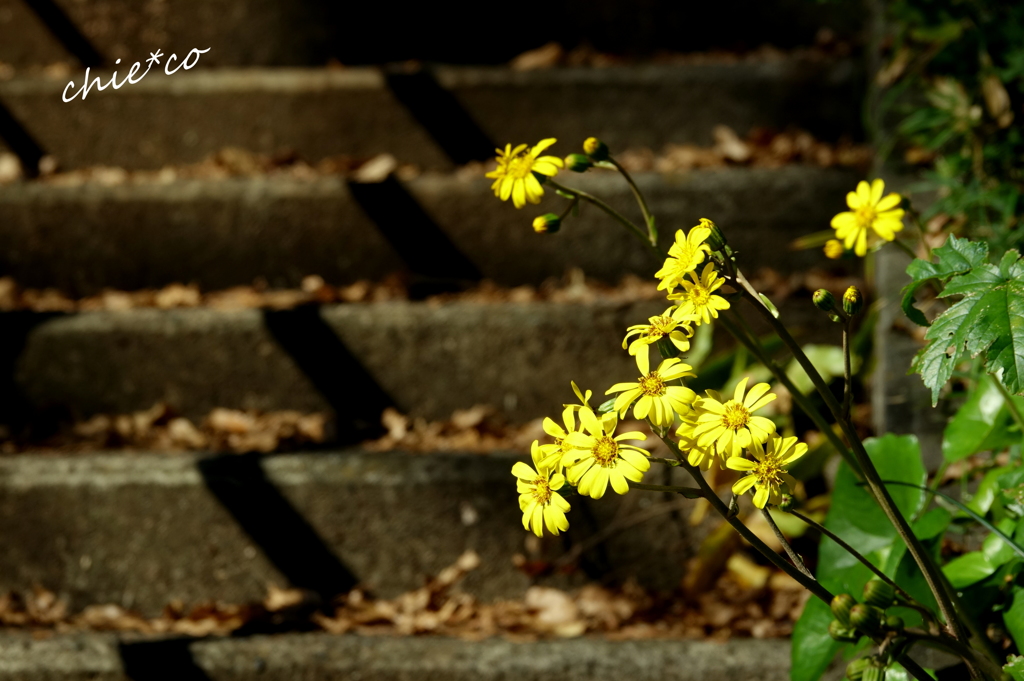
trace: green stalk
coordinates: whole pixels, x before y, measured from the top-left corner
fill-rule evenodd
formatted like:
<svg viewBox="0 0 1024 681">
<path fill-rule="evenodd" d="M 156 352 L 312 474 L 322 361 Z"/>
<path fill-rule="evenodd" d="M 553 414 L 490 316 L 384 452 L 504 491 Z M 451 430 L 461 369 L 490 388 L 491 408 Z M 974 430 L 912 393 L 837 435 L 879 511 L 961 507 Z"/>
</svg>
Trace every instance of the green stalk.
<svg viewBox="0 0 1024 681">
<path fill-rule="evenodd" d="M 648 228 L 648 237 L 651 245 L 657 246 L 658 234 L 654 219 L 649 210 L 645 200 L 639 189 L 631 177 L 622 165 L 613 158 L 609 157 L 609 160 L 622 175 L 625 179 L 638 203 L 644 218 L 645 223 Z"/>
<path fill-rule="evenodd" d="M 549 178 L 546 183 L 556 189 L 591 203 L 607 213 L 625 227 L 636 236 L 653 252 L 656 257 L 663 258 L 664 254 L 658 249 L 656 244 L 652 244 L 648 237 L 638 226 L 604 202 L 596 197 L 580 190 L 564 186 Z"/>
<path fill-rule="evenodd" d="M 814 575 L 810 572 L 799 555 L 795 551 L 777 525 L 767 507 L 761 509 L 762 514 L 770 528 L 772 529 L 776 537 L 795 566 L 805 575 L 813 579 Z"/>
<path fill-rule="evenodd" d="M 993 374 L 991 374 L 994 380 L 995 385 L 1002 395 L 1014 421 L 1024 435 L 1024 417 L 1013 399 L 1013 395 L 1008 390 L 999 378 Z"/>
</svg>

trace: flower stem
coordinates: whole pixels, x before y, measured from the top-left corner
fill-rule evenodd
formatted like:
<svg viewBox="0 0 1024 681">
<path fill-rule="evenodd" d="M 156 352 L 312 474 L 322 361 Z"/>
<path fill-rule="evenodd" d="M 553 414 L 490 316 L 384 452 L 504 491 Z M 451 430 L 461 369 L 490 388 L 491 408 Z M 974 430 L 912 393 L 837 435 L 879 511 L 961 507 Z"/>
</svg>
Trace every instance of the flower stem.
<svg viewBox="0 0 1024 681">
<path fill-rule="evenodd" d="M 632 178 L 621 164 L 613 158 L 609 158 L 609 160 L 622 175 L 630 186 L 631 190 L 639 205 L 648 229 L 648 237 L 650 242 L 653 246 L 657 246 L 658 234 L 654 219 L 649 210 L 645 200 L 642 194 Z"/>
<path fill-rule="evenodd" d="M 808 569 L 799 555 L 793 549 L 784 535 L 779 528 L 771 515 L 770 510 L 766 507 L 761 509 L 762 514 L 770 528 L 771 528 L 787 554 L 793 562 L 797 569 L 807 576 L 813 579 L 813 575 Z"/>
<path fill-rule="evenodd" d="M 648 491 L 678 493 L 688 499 L 698 499 L 705 498 L 706 494 L 702 489 L 698 488 L 683 486 L 672 486 L 645 484 L 628 481 L 630 489 L 636 489 Z"/>
<path fill-rule="evenodd" d="M 1024 434 L 1024 416 L 1013 399 L 1013 395 L 1009 392 L 997 375 L 991 374 L 995 384 L 1002 395 L 1005 403 L 1014 421 L 1020 429 Z"/>
<path fill-rule="evenodd" d="M 662 257 L 665 255 L 649 239 L 640 228 L 631 221 L 604 202 L 596 197 L 580 190 L 564 186 L 549 178 L 546 183 L 558 190 L 587 201 L 604 211 L 633 233 L 638 238 L 658 257 Z"/>
<path fill-rule="evenodd" d="M 851 320 L 849 316 L 844 316 L 843 322 L 842 339 L 842 349 L 844 361 L 844 383 L 843 416 L 844 420 L 849 421 L 852 404 L 852 383 L 850 335 L 851 337 Z"/>
<path fill-rule="evenodd" d="M 968 635 L 943 584 L 941 571 L 913 532 L 884 485 L 867 452 L 848 420 L 843 418 L 842 408 L 816 369 L 785 327 L 761 302 L 756 292 L 738 269 L 735 276 L 750 303 L 772 327 L 794 355 L 809 377 L 848 440 L 870 490 L 902 540 L 906 543 L 911 554 L 921 571 L 938 604 L 943 617 L 954 633 L 954 637 L 961 641 L 968 640 Z"/>
</svg>

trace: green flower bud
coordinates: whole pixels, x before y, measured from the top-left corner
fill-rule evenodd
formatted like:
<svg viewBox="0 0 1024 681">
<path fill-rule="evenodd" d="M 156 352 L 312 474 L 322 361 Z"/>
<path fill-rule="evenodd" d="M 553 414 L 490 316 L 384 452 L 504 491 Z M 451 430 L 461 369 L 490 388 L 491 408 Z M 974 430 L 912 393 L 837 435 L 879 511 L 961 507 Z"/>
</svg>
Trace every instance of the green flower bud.
<svg viewBox="0 0 1024 681">
<path fill-rule="evenodd" d="M 884 609 L 889 607 L 893 604 L 895 597 L 895 589 L 889 584 L 879 579 L 872 579 L 865 584 L 863 591 L 863 602 L 869 605 Z"/>
<path fill-rule="evenodd" d="M 851 610 L 857 603 L 855 599 L 850 594 L 839 594 L 834 597 L 830 605 L 831 611 L 839 622 L 845 626 L 849 626 L 850 622 L 849 618 Z"/>
<path fill-rule="evenodd" d="M 897 632 L 902 632 L 904 628 L 904 622 L 901 617 L 895 615 L 891 615 L 886 618 L 884 624 L 885 628 Z"/>
<path fill-rule="evenodd" d="M 828 630 L 829 635 L 836 641 L 845 642 L 854 642 L 859 638 L 859 634 L 853 629 L 844 625 L 838 620 L 832 620 L 829 625 Z"/>
<path fill-rule="evenodd" d="M 783 511 L 787 511 L 795 506 L 797 500 L 790 494 L 782 494 L 781 497 L 780 502 L 778 505 L 779 509 Z"/>
<path fill-rule="evenodd" d="M 601 141 L 594 137 L 589 137 L 584 141 L 583 146 L 584 151 L 589 157 L 595 161 L 606 161 L 609 157 L 609 148 Z"/>
<path fill-rule="evenodd" d="M 846 669 L 846 678 L 850 681 L 862 681 L 864 673 L 867 669 L 873 667 L 873 661 L 869 658 L 860 658 L 849 663 Z"/>
<path fill-rule="evenodd" d="M 861 681 L 884 681 L 885 677 L 885 669 L 877 666 L 870 666 L 864 672 Z"/>
<path fill-rule="evenodd" d="M 533 227 L 536 232 L 540 234 L 557 232 L 560 228 L 561 219 L 558 215 L 550 213 L 534 218 Z"/>
<path fill-rule="evenodd" d="M 710 229 L 711 233 L 706 242 L 710 247 L 712 251 L 719 251 L 723 249 L 727 243 L 725 236 L 717 225 L 712 221 L 705 218 L 701 218 L 698 226 Z"/>
<path fill-rule="evenodd" d="M 818 289 L 813 295 L 812 299 L 815 306 L 822 311 L 827 313 L 835 310 L 835 300 L 833 295 L 828 291 L 824 289 Z"/>
<path fill-rule="evenodd" d="M 591 158 L 583 154 L 573 153 L 564 158 L 565 168 L 574 172 L 581 173 L 591 168 L 593 165 Z"/>
<path fill-rule="evenodd" d="M 870 636 L 877 636 L 881 631 L 884 614 L 880 608 L 874 606 L 863 604 L 859 604 L 852 607 L 850 611 L 849 620 L 850 625 L 860 631 Z"/>
<path fill-rule="evenodd" d="M 849 316 L 854 316 L 860 312 L 863 307 L 863 298 L 861 293 L 856 287 L 852 286 L 848 288 L 843 297 L 843 311 Z"/>
</svg>

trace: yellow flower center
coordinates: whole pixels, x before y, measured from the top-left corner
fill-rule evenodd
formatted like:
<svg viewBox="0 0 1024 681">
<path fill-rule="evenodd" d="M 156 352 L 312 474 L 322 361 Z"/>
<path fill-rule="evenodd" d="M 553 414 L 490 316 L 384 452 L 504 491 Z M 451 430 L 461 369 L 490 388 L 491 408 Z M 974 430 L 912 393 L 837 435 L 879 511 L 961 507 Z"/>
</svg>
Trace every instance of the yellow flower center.
<svg viewBox="0 0 1024 681">
<path fill-rule="evenodd" d="M 652 371 L 651 373 L 638 379 L 639 386 L 644 395 L 655 397 L 665 394 L 665 385 L 664 381 L 656 371 Z"/>
<path fill-rule="evenodd" d="M 672 317 L 658 316 L 650 319 L 651 323 L 647 330 L 646 335 L 651 338 L 660 338 L 670 334 L 676 327 L 677 323 Z"/>
<path fill-rule="evenodd" d="M 524 151 L 508 160 L 506 174 L 516 179 L 524 179 L 530 175 L 535 160 L 533 156 L 526 151 Z"/>
<path fill-rule="evenodd" d="M 727 428 L 734 430 L 738 430 L 748 425 L 751 417 L 748 409 L 740 403 L 730 399 L 724 406 L 724 412 L 721 418 L 722 424 Z"/>
<path fill-rule="evenodd" d="M 711 295 L 709 291 L 701 285 L 698 284 L 693 286 L 689 293 L 689 297 L 692 304 L 696 307 L 701 307 L 707 305 L 708 302 Z"/>
<path fill-rule="evenodd" d="M 777 459 L 771 456 L 767 456 L 763 461 L 756 462 L 756 466 L 754 473 L 760 486 L 779 486 L 782 482 L 781 474 L 783 470 Z"/>
<path fill-rule="evenodd" d="M 538 477 L 533 482 L 534 485 L 533 496 L 540 504 L 547 504 L 550 500 L 552 495 L 552 491 L 550 487 L 549 480 L 545 477 Z"/>
<path fill-rule="evenodd" d="M 564 438 L 554 438 L 554 444 L 558 447 L 560 452 L 564 454 L 574 450 L 574 448 L 566 442 Z"/>
<path fill-rule="evenodd" d="M 592 449 L 592 454 L 596 462 L 603 467 L 613 467 L 618 457 L 619 446 L 611 437 L 603 436 L 596 439 L 596 443 Z"/>
<path fill-rule="evenodd" d="M 856 209 L 855 213 L 856 219 L 859 225 L 863 228 L 867 228 L 872 226 L 877 216 L 877 213 L 874 206 L 866 205 Z"/>
</svg>

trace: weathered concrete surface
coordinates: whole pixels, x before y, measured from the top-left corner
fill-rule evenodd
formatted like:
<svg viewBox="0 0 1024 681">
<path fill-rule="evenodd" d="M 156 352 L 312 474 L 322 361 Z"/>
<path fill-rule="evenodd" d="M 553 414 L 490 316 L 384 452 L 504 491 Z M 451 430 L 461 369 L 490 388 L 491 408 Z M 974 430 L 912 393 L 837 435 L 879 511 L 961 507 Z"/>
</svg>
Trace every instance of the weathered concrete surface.
<svg viewBox="0 0 1024 681">
<path fill-rule="evenodd" d="M 430 173 L 407 183 L 388 183 L 385 191 L 363 195 L 361 207 L 348 184 L 338 176 L 308 180 L 265 178 L 175 182 L 167 185 L 144 185 L 60 187 L 31 183 L 0 188 L 0 274 L 10 274 L 23 286 L 55 286 L 73 295 L 89 295 L 107 286 L 127 290 L 193 281 L 206 290 L 246 284 L 261 276 L 275 286 L 298 286 L 304 276 L 315 273 L 338 285 L 363 278 L 378 279 L 397 270 L 438 269 L 422 215 L 387 212 L 394 200 L 411 197 L 435 226 L 433 241 L 449 241 L 483 276 L 507 285 L 537 283 L 577 266 L 589 276 L 616 283 L 625 272 L 649 278 L 660 265 L 633 236 L 599 210 L 588 205 L 555 236 L 538 236 L 529 225 L 540 212 L 561 212 L 564 200 L 549 192 L 540 206 L 521 211 L 493 196 L 486 177 Z M 677 228 L 691 228 L 702 216 L 714 219 L 723 229 L 748 272 L 764 265 L 786 273 L 822 263 L 820 250 L 793 252 L 784 247 L 795 237 L 821 230 L 844 204 L 845 194 L 858 178 L 850 171 L 793 166 L 775 169 L 730 169 L 673 174 L 643 173 L 636 178 L 657 218 L 666 248 Z M 615 173 L 598 172 L 581 175 L 567 174 L 562 181 L 600 196 L 625 213 L 640 219 L 627 187 Z M 409 254 L 408 237 L 414 237 L 425 246 Z"/>
<path fill-rule="evenodd" d="M 211 639 L 193 642 L 188 648 L 196 665 L 213 681 L 336 681 L 356 679 L 363 681 L 504 681 L 510 679 L 537 681 L 558 678 L 567 681 L 618 681 L 624 678 L 647 681 L 783 681 L 789 678 L 789 641 L 785 639 L 757 640 L 735 640 L 724 643 L 693 641 L 611 641 L 595 638 L 519 643 L 496 639 L 473 642 L 431 637 L 411 638 L 336 636 L 321 634 L 293 634 L 232 639 Z M 63 635 L 47 640 L 34 640 L 27 635 L 11 634 L 0 637 L 0 679 L 15 681 L 126 681 L 115 634 Z M 164 661 L 153 657 L 154 670 Z"/>
<path fill-rule="evenodd" d="M 81 87 L 84 73 L 61 79 L 18 77 L 0 83 L 0 99 L 27 131 L 66 168 L 97 164 L 143 169 L 198 160 L 228 145 L 265 153 L 289 149 L 312 161 L 339 154 L 365 156 L 388 152 L 400 160 L 434 168 L 448 167 L 451 161 L 393 93 L 381 72 L 372 68 L 322 69 L 205 69 L 198 67 L 169 76 L 155 69 L 136 85 L 90 92 L 85 100 L 60 101 L 69 79 Z M 821 63 L 781 59 L 777 62 L 689 66 L 657 66 L 515 72 L 499 67 L 441 67 L 434 72 L 438 84 L 452 94 L 495 145 L 557 136 L 576 149 L 588 135 L 601 134 L 618 148 L 644 146 L 659 149 L 668 142 L 709 143 L 712 126 L 725 123 L 744 135 L 751 126 L 804 126 L 829 137 L 856 131 L 860 84 L 854 62 Z M 433 93 L 418 94 L 424 101 L 409 102 L 414 109 L 431 110 Z M 96 69 L 90 75 L 108 83 L 110 74 Z"/>
<path fill-rule="evenodd" d="M 163 401 L 191 418 L 201 419 L 215 407 L 269 410 L 289 409 L 334 412 L 340 430 L 355 422 L 378 424 L 381 410 L 390 403 L 404 413 L 441 420 L 476 404 L 491 404 L 517 423 L 553 413 L 571 396 L 570 381 L 598 391 L 618 380 L 630 380 L 636 376 L 636 362 L 620 348 L 626 328 L 666 309 L 665 302 L 650 301 L 641 303 L 448 303 L 438 305 L 402 302 L 341 305 L 281 313 L 246 310 L 224 311 L 200 308 L 176 310 L 141 309 L 116 312 L 90 312 L 46 319 L 27 332 L 24 348 L 14 362 L 13 384 L 26 404 L 35 409 L 59 408 L 83 418 L 98 413 L 128 413 Z M 806 330 L 806 342 L 835 342 L 835 329 L 816 323 L 815 311 L 806 300 L 791 299 L 780 309 L 788 323 Z"/>
<path fill-rule="evenodd" d="M 570 533 L 538 542 L 523 530 L 511 468 L 513 455 L 372 453 L 350 450 L 342 452 L 256 457 L 256 468 L 273 489 L 238 481 L 238 496 L 222 503 L 225 480 L 232 481 L 233 467 L 253 460 L 234 457 L 214 460 L 191 456 L 136 453 L 81 455 L 20 455 L 0 459 L 0 532 L 5 540 L 0 559 L 0 591 L 24 590 L 40 584 L 66 598 L 73 610 L 95 603 L 117 603 L 155 617 L 173 598 L 192 604 L 212 599 L 237 603 L 262 601 L 268 584 L 293 584 L 328 594 L 347 591 L 358 583 L 384 597 L 418 588 L 470 548 L 479 554 L 482 564 L 457 587 L 481 598 L 521 597 L 531 580 L 512 564 L 518 552 L 535 559 L 553 559 L 605 527 L 616 513 L 634 513 L 663 502 L 659 495 L 639 492 L 588 502 L 589 514 L 580 498 L 574 498 Z M 612 535 L 598 553 L 586 553 L 587 571 L 550 578 L 546 583 L 564 587 L 589 579 L 625 580 L 631 576 L 650 588 L 671 589 L 677 585 L 706 528 L 691 528 L 686 519 L 664 513 L 625 532 Z M 261 519 L 259 526 L 246 525 L 262 507 L 278 507 L 282 496 L 292 508 Z M 309 571 L 329 568 L 335 557 L 342 567 L 335 574 Z M 318 542 L 304 536 L 303 522 L 314 530 Z M 304 556 L 322 564 L 306 567 Z"/>
</svg>

